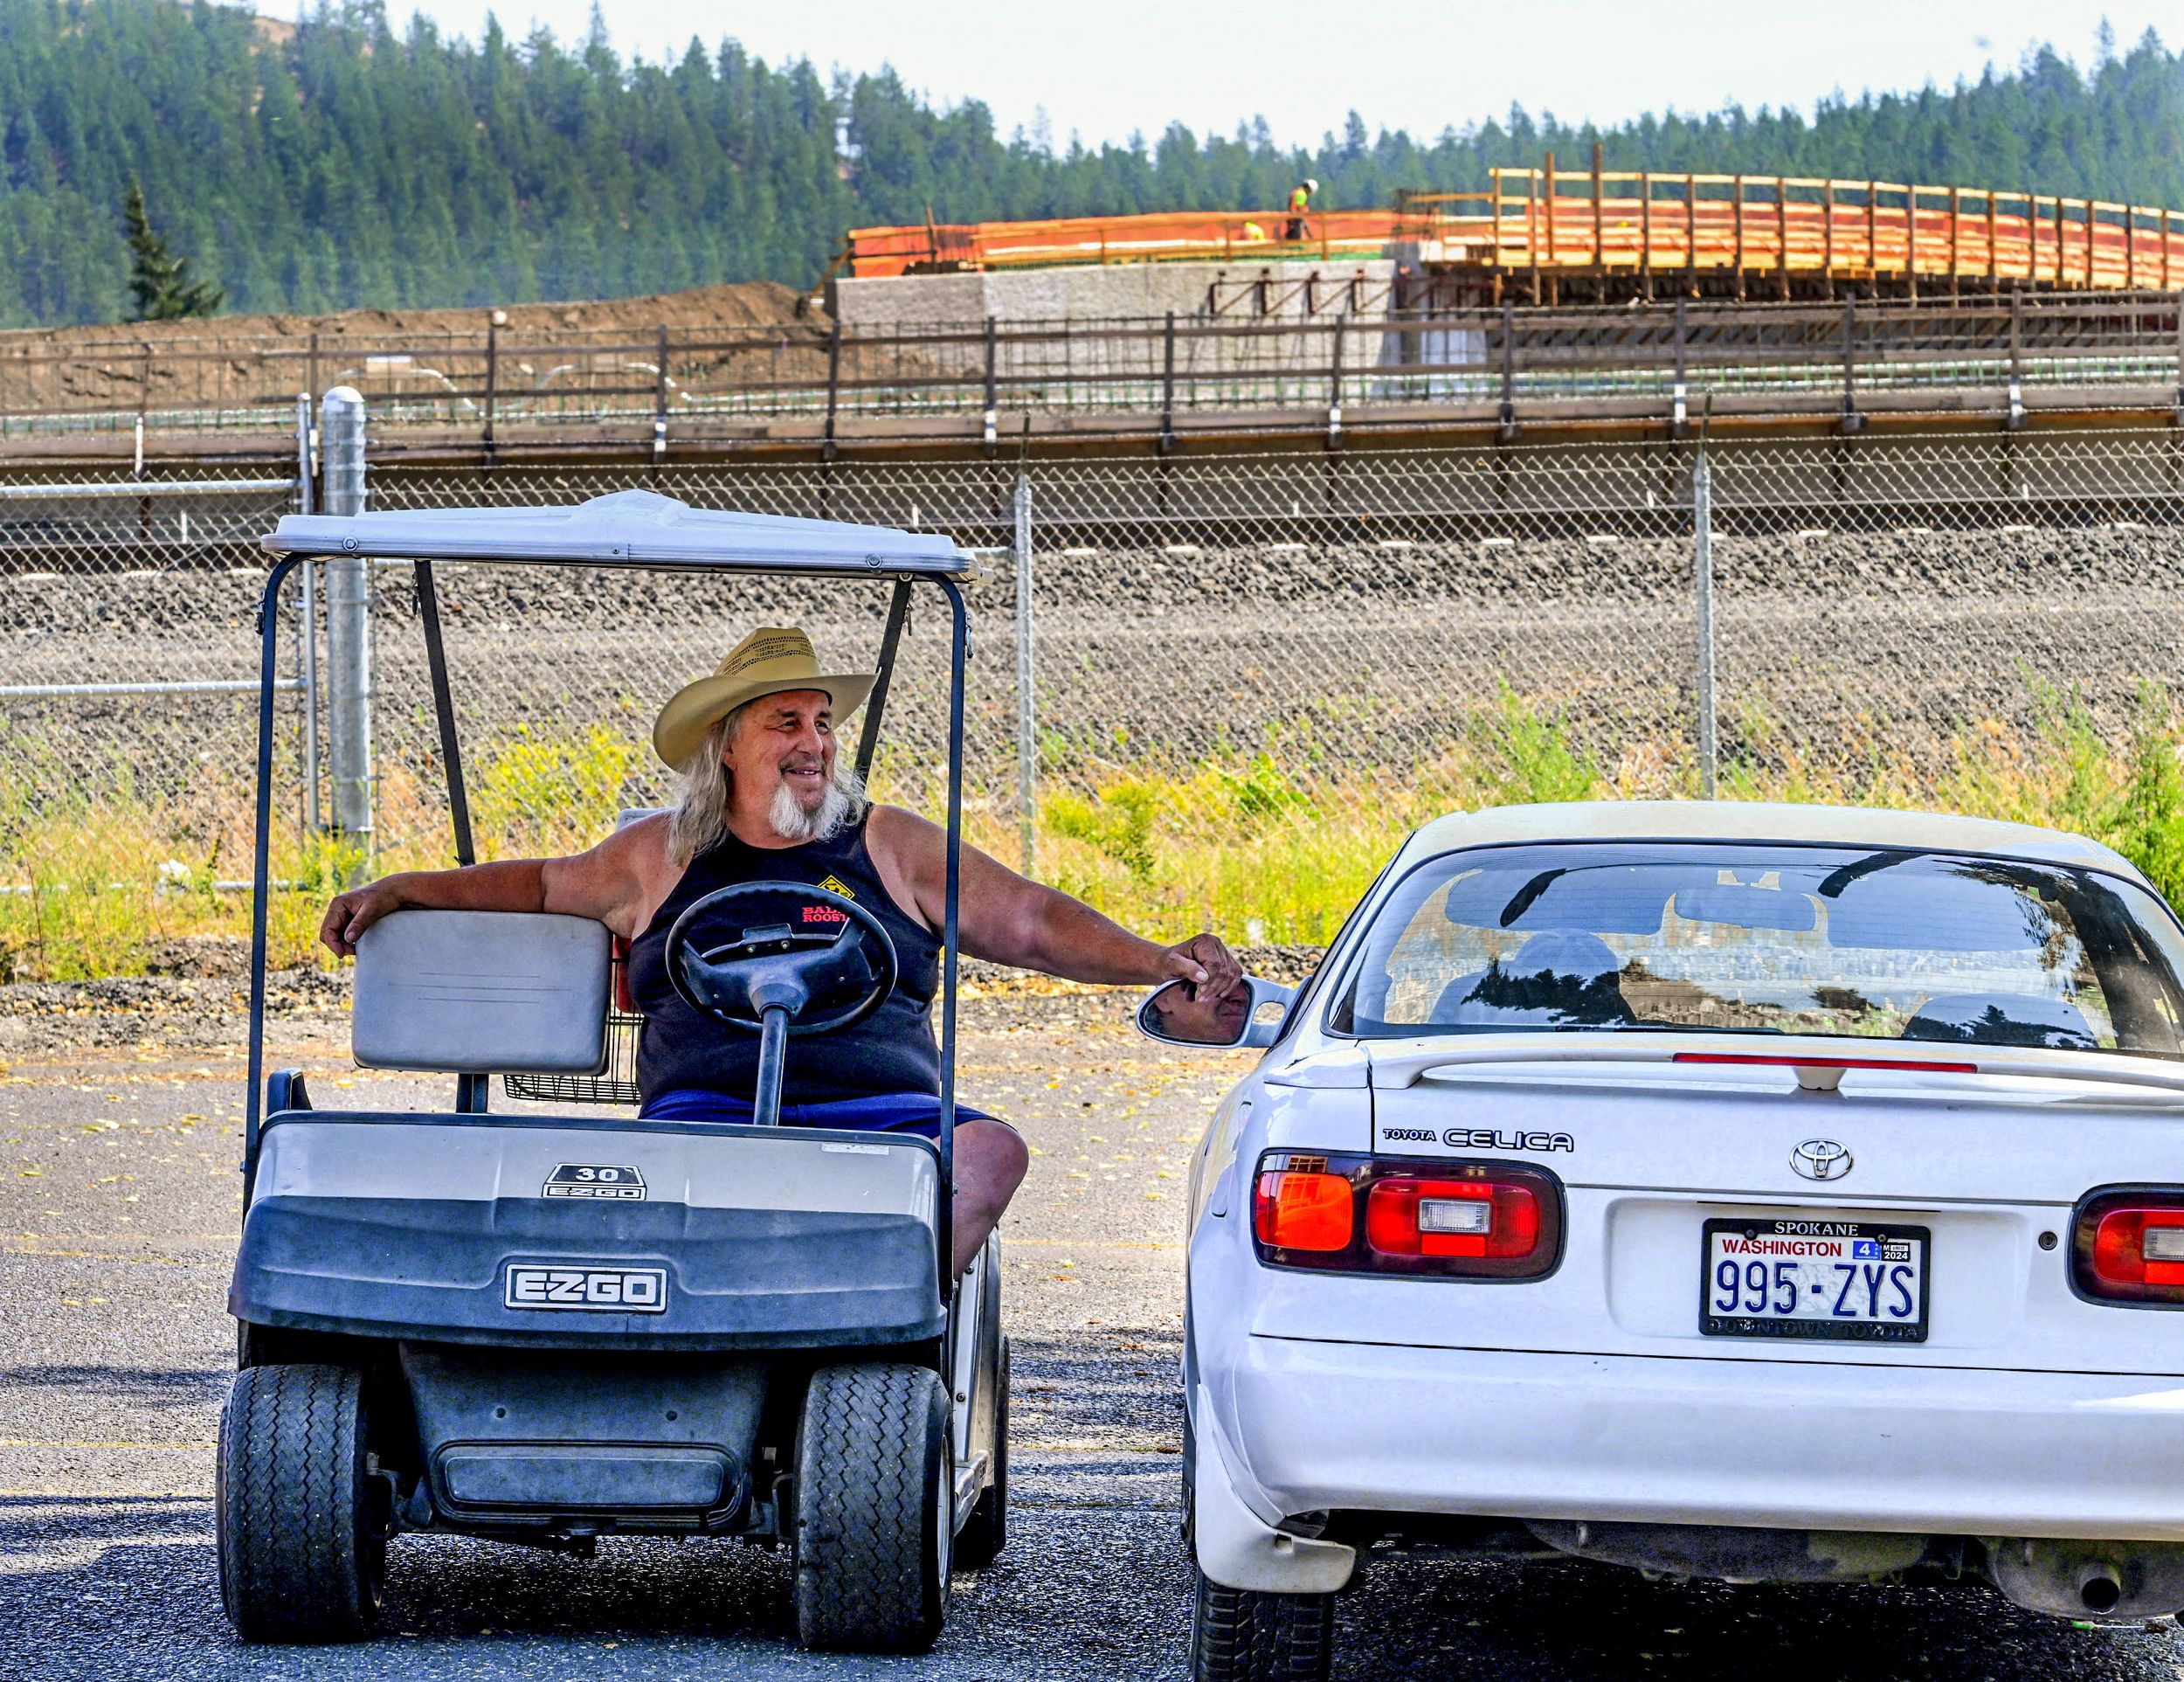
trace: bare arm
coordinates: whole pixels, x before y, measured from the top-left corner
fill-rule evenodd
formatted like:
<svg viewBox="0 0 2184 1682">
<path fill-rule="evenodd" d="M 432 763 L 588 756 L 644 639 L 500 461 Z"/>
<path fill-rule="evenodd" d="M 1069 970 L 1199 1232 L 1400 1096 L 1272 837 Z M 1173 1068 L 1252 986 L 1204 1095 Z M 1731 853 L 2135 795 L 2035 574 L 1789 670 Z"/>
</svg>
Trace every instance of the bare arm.
<svg viewBox="0 0 2184 1682">
<path fill-rule="evenodd" d="M 666 855 L 667 819 L 663 814 L 632 825 L 584 853 L 562 857 L 497 862 L 452 869 L 396 873 L 340 895 L 329 905 L 320 931 L 321 940 L 338 956 L 354 955 L 357 939 L 370 924 L 393 911 L 409 908 L 559 913 L 595 918 L 625 938 L 633 938 L 672 885 L 675 873 Z"/>
<path fill-rule="evenodd" d="M 1241 972 L 1221 941 L 1207 933 L 1167 947 L 1130 931 L 1069 895 L 1025 878 L 967 843 L 962 848 L 959 918 L 960 948 L 971 956 L 1083 982 L 1150 986 L 1179 979 L 1192 985 L 1194 996 L 1226 992 Z M 874 806 L 867 824 L 867 841 L 892 893 L 914 905 L 929 927 L 942 927 L 945 899 L 945 831 L 901 807 Z"/>
</svg>

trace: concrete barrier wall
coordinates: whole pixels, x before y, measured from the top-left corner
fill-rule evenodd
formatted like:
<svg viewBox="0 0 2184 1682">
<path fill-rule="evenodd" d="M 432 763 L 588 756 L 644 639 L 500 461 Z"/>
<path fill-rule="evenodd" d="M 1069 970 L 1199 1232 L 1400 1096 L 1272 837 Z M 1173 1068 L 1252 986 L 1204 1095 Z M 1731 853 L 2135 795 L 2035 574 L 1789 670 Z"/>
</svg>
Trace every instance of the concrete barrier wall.
<svg viewBox="0 0 2184 1682">
<path fill-rule="evenodd" d="M 981 329 L 989 318 L 1010 324 L 1082 325 L 1089 336 L 1043 348 L 1034 366 L 1013 370 L 1059 379 L 1127 377 L 1158 379 L 1163 372 L 1164 348 L 1157 334 L 1134 339 L 1089 330 L 1129 322 L 1158 323 L 1171 311 L 1179 323 L 1227 322 L 1243 326 L 1310 322 L 1322 329 L 1341 316 L 1365 324 L 1385 322 L 1393 259 L 1359 261 L 1116 264 L 836 280 L 833 306 L 837 317 L 851 333 Z M 1177 348 L 1177 372 L 1185 376 L 1309 379 L 1329 361 L 1329 336 L 1323 331 L 1182 339 Z M 1352 370 L 1412 362 L 1483 358 L 1481 335 L 1455 332 L 1349 340 L 1344 360 Z M 933 347 L 930 357 L 940 369 L 968 376 L 984 370 L 984 346 L 969 342 Z M 1268 283 L 1265 311 L 1237 292 L 1263 279 Z M 1369 305 L 1351 313 L 1348 285 L 1361 278 Z M 1216 318 L 1212 301 L 1218 292 L 1227 305 Z M 1310 311 L 1303 282 L 1314 280 Z"/>
</svg>

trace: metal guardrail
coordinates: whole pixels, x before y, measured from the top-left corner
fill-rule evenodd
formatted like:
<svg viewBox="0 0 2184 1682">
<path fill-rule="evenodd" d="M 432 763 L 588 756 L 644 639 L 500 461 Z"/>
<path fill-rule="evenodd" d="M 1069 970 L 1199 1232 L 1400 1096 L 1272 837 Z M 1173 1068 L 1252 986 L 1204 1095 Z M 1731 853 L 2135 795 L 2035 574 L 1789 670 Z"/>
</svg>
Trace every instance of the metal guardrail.
<svg viewBox="0 0 2184 1682">
<path fill-rule="evenodd" d="M 138 696 L 259 693 L 260 686 L 256 679 L 104 683 L 0 685 L 0 699 L 105 696 Z M 303 692 L 307 688 L 302 679 L 275 679 L 273 687 L 279 692 Z"/>
<path fill-rule="evenodd" d="M 1741 304 L 1676 299 L 1619 309 L 1531 307 L 1507 294 L 1498 308 L 1458 307 L 1433 275 L 1384 280 L 1311 273 L 1216 278 L 1197 311 L 1091 322 L 1001 322 L 868 329 L 796 322 L 754 328 L 660 329 L 651 335 L 456 333 L 331 345 L 314 336 L 164 339 L 155 354 L 109 358 L 97 343 L 41 349 L 0 345 L 0 449 L 10 440 L 105 431 L 285 432 L 296 403 L 280 386 L 314 370 L 345 373 L 371 406 L 376 431 L 496 448 L 599 436 L 664 453 L 669 442 L 739 436 L 773 421 L 831 451 L 851 422 L 866 439 L 951 424 L 997 442 L 1002 416 L 1097 416 L 1167 434 L 1177 419 L 1289 410 L 1323 412 L 1501 405 L 1505 419 L 1580 417 L 1618 403 L 1731 392 L 1769 413 L 1856 409 L 1881 393 L 1981 392 L 1995 411 L 2029 388 L 2074 391 L 2080 407 L 2144 406 L 2148 388 L 2184 386 L 2184 314 L 2178 292 L 2009 294 L 1978 298 Z M 9 487 L 0 500 L 31 500 L 31 488 Z M 94 494 L 127 498 L 133 488 L 112 484 Z"/>
<path fill-rule="evenodd" d="M 228 495 L 256 491 L 286 493 L 294 490 L 294 479 L 259 478 L 232 480 L 190 480 L 71 481 L 60 481 L 0 484 L 0 501 L 41 502 L 93 500 L 145 500 L 149 498 L 213 495 Z"/>
</svg>

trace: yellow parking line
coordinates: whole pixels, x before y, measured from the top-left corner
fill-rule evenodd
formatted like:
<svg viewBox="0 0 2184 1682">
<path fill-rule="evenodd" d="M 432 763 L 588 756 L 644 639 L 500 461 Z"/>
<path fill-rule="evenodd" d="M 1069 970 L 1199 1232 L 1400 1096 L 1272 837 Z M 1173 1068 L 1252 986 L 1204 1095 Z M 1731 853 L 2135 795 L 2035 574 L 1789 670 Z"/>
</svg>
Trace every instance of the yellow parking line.
<svg viewBox="0 0 2184 1682">
<path fill-rule="evenodd" d="M 75 1259 L 95 1259 L 139 1264 L 164 1264 L 190 1266 L 214 1265 L 218 1258 L 192 1261 L 172 1256 L 133 1255 L 118 1252 L 36 1249 L 10 1245 L 0 1248 L 0 1253 L 26 1256 Z"/>
<path fill-rule="evenodd" d="M 200 1492 L 123 1491 L 84 1491 L 73 1489 L 0 1490 L 0 1499 L 48 1499 L 120 1501 L 140 1500 L 211 1501 L 216 1499 L 212 1495 Z"/>
<path fill-rule="evenodd" d="M 0 1449 L 134 1450 L 211 1450 L 218 1447 L 213 1441 L 186 1441 L 151 1443 L 85 1440 L 56 1440 L 0 1438 Z"/>
<path fill-rule="evenodd" d="M 1165 1457 L 1180 1455 L 1179 1444 L 1136 1443 L 1106 1443 L 1085 1441 L 1019 1441 L 1013 1439 L 1010 1445 L 1012 1454 L 1032 1452 L 1052 1454 L 1126 1454 Z"/>
</svg>

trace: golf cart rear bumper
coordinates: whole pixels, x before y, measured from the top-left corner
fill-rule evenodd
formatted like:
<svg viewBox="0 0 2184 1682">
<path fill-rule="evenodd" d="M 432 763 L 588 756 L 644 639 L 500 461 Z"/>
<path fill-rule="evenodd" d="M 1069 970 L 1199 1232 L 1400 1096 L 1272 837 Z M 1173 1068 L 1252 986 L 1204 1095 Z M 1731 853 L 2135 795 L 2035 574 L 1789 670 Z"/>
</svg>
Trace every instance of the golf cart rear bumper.
<svg viewBox="0 0 2184 1682">
<path fill-rule="evenodd" d="M 937 1338 L 943 1330 L 931 1208 L 937 1161 L 926 1141 L 885 1136 L 799 1134 L 792 1130 L 660 1128 L 509 1117 L 383 1117 L 296 1111 L 269 1123 L 230 1297 L 230 1312 L 245 1323 L 382 1339 L 542 1348 L 681 1351 L 895 1346 Z M 566 1164 L 611 1164 L 633 1173 L 643 1196 L 632 1201 L 543 1196 L 546 1182 Z"/>
</svg>

